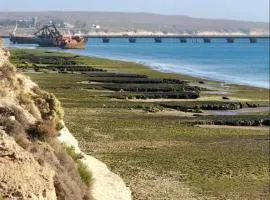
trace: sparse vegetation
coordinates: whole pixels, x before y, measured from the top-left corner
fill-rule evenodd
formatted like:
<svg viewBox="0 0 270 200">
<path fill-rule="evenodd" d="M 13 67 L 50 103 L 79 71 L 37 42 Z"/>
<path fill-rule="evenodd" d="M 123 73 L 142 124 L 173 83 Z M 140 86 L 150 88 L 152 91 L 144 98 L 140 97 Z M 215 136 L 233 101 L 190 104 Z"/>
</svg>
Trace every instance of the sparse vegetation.
<svg viewBox="0 0 270 200">
<path fill-rule="evenodd" d="M 60 103 L 52 93 L 48 93 L 38 89 L 36 89 L 35 92 L 36 96 L 33 97 L 35 104 L 38 106 L 41 113 L 42 118 L 58 122 L 59 120 L 63 119 L 64 113 Z"/>
<path fill-rule="evenodd" d="M 14 83 L 16 70 L 14 66 L 7 62 L 3 62 L 5 63 L 1 66 L 1 72 L 0 77 L 2 85 L 3 84 L 9 84 L 9 86 L 13 88 L 15 86 L 13 85 Z"/>
<path fill-rule="evenodd" d="M 90 186 L 92 182 L 92 178 L 91 174 L 87 168 L 87 166 L 86 165 L 81 162 L 83 161 L 77 161 L 78 173 L 79 171 L 80 176 L 84 183 L 88 186 Z"/>
<path fill-rule="evenodd" d="M 79 173 L 77 164 L 68 153 L 64 147 L 55 140 L 51 140 L 49 143 L 53 150 L 48 152 L 43 146 L 37 148 L 38 152 L 36 152 L 37 158 L 42 159 L 49 163 L 52 168 L 56 173 L 54 183 L 57 195 L 57 198 L 62 199 L 71 199 L 69 200 L 78 199 L 91 199 L 91 195 L 90 190 L 88 185 L 84 183 L 82 178 L 81 178 Z"/>
<path fill-rule="evenodd" d="M 223 94 L 208 94 L 201 91 L 200 95 L 203 100 L 182 100 L 178 102 L 164 102 L 130 101 L 126 99 L 111 99 L 118 89 L 103 90 L 103 85 L 95 85 L 99 90 L 88 90 L 90 86 L 81 82 L 88 82 L 91 78 L 86 74 L 68 74 L 51 73 L 45 74 L 33 73 L 29 70 L 29 75 L 46 91 L 54 93 L 61 102 L 65 110 L 65 120 L 69 128 L 82 143 L 83 150 L 87 153 L 91 154 L 104 161 L 116 172 L 122 176 L 131 188 L 135 199 L 178 199 L 179 188 L 175 189 L 170 183 L 174 185 L 183 184 L 194 192 L 194 198 L 199 197 L 206 199 L 214 198 L 219 199 L 268 199 L 269 174 L 268 170 L 269 134 L 266 130 L 247 130 L 227 128 L 219 128 L 213 129 L 194 126 L 197 122 L 229 121 L 269 119 L 269 112 L 237 116 L 201 116 L 171 115 L 166 113 L 166 109 L 178 110 L 177 106 L 188 108 L 197 108 L 202 109 L 202 105 L 212 105 L 216 109 L 236 109 L 241 103 L 245 106 L 254 105 L 268 105 L 268 90 L 243 86 L 227 85 L 229 96 L 230 100 L 222 100 Z M 91 58 L 81 56 L 73 59 L 85 65 L 99 65 L 103 70 L 129 73 L 140 74 L 155 79 L 177 79 L 186 81 L 196 85 L 200 80 L 181 75 L 161 73 L 137 64 L 103 59 Z M 13 50 L 13 62 L 21 62 L 15 55 L 22 54 L 29 55 L 29 53 L 39 56 L 48 56 L 47 52 L 27 50 L 23 52 L 19 50 Z M 70 54 L 49 53 L 53 56 L 70 56 Z M 80 156 L 71 151 L 70 156 L 76 159 Z M 211 86 L 219 89 L 220 85 L 211 82 Z M 204 80 L 203 86 L 207 88 L 208 81 Z M 114 84 L 115 88 L 120 88 L 122 84 Z M 162 180 L 155 183 L 154 180 Z"/>
<path fill-rule="evenodd" d="M 54 122 L 50 120 L 45 120 L 43 121 L 39 121 L 37 122 L 28 129 L 28 131 L 27 131 L 31 139 L 36 140 L 46 141 L 51 138 L 54 138 L 58 136 L 58 134 L 55 128 Z"/>
<path fill-rule="evenodd" d="M 81 178 L 86 185 L 89 186 L 91 185 L 92 181 L 92 176 L 90 172 L 87 168 L 87 167 L 80 159 L 84 158 L 82 156 L 82 155 L 76 153 L 74 147 L 69 147 L 64 145 L 64 149 L 65 148 L 67 152 L 72 158 L 76 163 L 77 164 L 77 168 Z"/>
</svg>

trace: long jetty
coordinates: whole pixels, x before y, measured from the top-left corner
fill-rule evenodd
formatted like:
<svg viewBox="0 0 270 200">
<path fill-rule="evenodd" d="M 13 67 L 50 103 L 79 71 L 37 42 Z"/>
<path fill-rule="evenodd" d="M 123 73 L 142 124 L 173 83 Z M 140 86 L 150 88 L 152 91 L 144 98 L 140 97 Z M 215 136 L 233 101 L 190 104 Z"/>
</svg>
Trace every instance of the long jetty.
<svg viewBox="0 0 270 200">
<path fill-rule="evenodd" d="M 232 35 L 228 36 L 218 36 L 214 35 L 210 36 L 188 35 L 89 35 L 86 37 L 91 38 L 99 39 L 98 38 L 102 39 L 103 43 L 109 43 L 111 39 L 127 39 L 131 43 L 136 43 L 137 39 L 153 39 L 154 42 L 158 43 L 162 43 L 163 39 L 177 39 L 182 43 L 187 43 L 189 40 L 193 42 L 198 42 L 198 40 L 202 40 L 205 43 L 210 43 L 214 39 L 223 39 L 229 43 L 233 43 L 237 39 L 246 39 L 250 41 L 250 43 L 256 43 L 258 39 L 269 39 L 269 36 L 253 36 L 245 35 L 241 36 L 237 35 L 237 36 Z"/>
<path fill-rule="evenodd" d="M 107 34 L 98 34 L 94 35 L 86 35 L 85 37 L 89 39 L 101 39 L 103 43 L 108 43 L 113 39 L 126 39 L 131 43 L 135 43 L 139 39 L 152 39 L 156 43 L 161 43 L 165 39 L 175 39 L 179 40 L 180 43 L 187 43 L 190 41 L 194 42 L 198 42 L 200 40 L 204 42 L 205 43 L 211 43 L 212 40 L 217 39 L 223 39 L 228 43 L 233 43 L 238 39 L 246 39 L 250 41 L 250 43 L 256 43 L 260 39 L 269 39 L 270 37 L 269 35 L 262 36 L 240 35 L 223 35 L 225 36 L 219 35 L 189 35 L 139 35 L 133 34 L 135 35 L 130 35 L 126 34 L 120 35 L 115 34 L 115 35 L 111 34 L 105 35 Z M 0 36 L 2 38 L 9 38 L 9 36 Z"/>
</svg>

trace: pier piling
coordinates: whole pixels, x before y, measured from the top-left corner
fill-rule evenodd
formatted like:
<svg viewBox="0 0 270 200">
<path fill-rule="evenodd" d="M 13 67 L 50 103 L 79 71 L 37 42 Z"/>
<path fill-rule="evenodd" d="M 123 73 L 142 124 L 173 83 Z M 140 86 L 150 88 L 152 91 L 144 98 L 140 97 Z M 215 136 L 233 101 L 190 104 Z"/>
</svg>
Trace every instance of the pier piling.
<svg viewBox="0 0 270 200">
<path fill-rule="evenodd" d="M 229 37 L 231 38 L 226 38 L 228 44 L 229 43 L 234 43 L 234 40 L 236 39 Z"/>
<path fill-rule="evenodd" d="M 180 43 L 187 43 L 187 39 L 185 38 L 180 38 Z"/>
<path fill-rule="evenodd" d="M 136 43 L 136 38 L 131 38 L 133 37 L 129 38 L 129 43 Z"/>
<path fill-rule="evenodd" d="M 209 38 L 203 38 L 204 43 L 211 43 L 211 39 Z"/>
<path fill-rule="evenodd" d="M 257 38 L 253 37 L 251 37 L 249 38 L 250 42 L 251 43 L 257 43 Z"/>
<path fill-rule="evenodd" d="M 109 43 L 110 42 L 110 38 L 106 37 L 105 37 L 103 38 L 102 39 L 103 43 Z"/>
<path fill-rule="evenodd" d="M 162 43 L 162 38 L 160 37 L 156 37 L 154 38 L 155 42 L 156 43 Z"/>
</svg>

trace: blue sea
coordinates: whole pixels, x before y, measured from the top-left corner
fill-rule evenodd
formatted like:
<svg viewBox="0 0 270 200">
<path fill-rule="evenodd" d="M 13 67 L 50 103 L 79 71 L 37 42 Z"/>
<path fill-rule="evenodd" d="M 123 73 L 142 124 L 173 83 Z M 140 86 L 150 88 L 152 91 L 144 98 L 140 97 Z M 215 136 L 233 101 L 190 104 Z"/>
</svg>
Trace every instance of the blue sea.
<svg viewBox="0 0 270 200">
<path fill-rule="evenodd" d="M 232 44 L 228 44 L 225 40 L 221 39 L 212 40 L 208 45 L 199 40 L 195 41 L 188 40 L 188 43 L 181 43 L 176 39 L 165 39 L 160 43 L 154 43 L 153 39 L 137 39 L 137 43 L 129 43 L 127 39 L 111 39 L 110 43 L 102 43 L 101 39 L 89 39 L 85 50 L 80 50 L 60 50 L 58 51 L 70 52 L 82 55 L 86 55 L 98 57 L 102 57 L 127 61 L 131 61 L 144 64 L 154 69 L 164 72 L 171 72 L 185 74 L 193 76 L 222 81 L 226 83 L 231 83 L 261 87 L 265 88 L 269 88 L 269 39 L 259 39 L 257 43 L 252 44 L 246 39 L 238 39 Z M 17 45 L 14 47 L 33 48 L 39 48 L 33 45 Z M 8 40 L 4 40 L 7 46 L 12 46 Z"/>
</svg>

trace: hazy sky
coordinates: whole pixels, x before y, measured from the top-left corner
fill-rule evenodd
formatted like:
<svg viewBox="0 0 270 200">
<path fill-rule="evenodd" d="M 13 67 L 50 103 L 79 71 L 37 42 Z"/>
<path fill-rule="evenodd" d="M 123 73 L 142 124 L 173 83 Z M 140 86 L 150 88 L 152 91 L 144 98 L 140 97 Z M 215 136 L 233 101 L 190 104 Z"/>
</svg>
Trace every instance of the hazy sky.
<svg viewBox="0 0 270 200">
<path fill-rule="evenodd" d="M 148 12 L 166 14 L 187 15 L 192 17 L 213 18 L 234 19 L 269 22 L 269 0 L 1 0 L 0 11 L 37 11 L 60 10 L 64 11 L 66 10 L 81 11 L 79 10 L 88 11 L 114 11 L 137 12 Z"/>
</svg>

